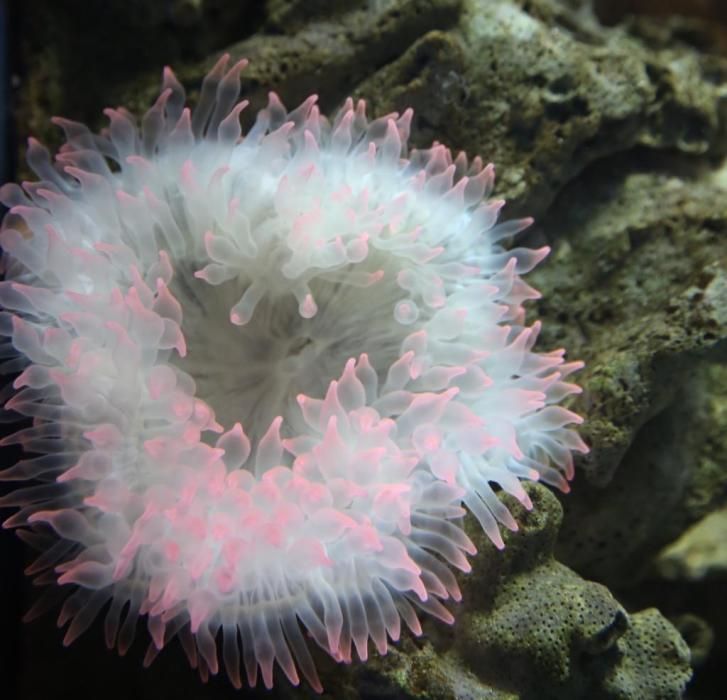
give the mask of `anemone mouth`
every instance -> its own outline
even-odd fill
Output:
[[[189,375],[195,383],[195,395],[211,407],[218,422],[227,429],[240,421],[253,444],[257,444],[275,417],[282,417],[281,435],[291,437],[306,430],[298,401],[300,395],[322,400],[331,382],[339,378],[347,361],[358,356],[365,348],[373,368],[382,384],[390,367],[400,357],[403,340],[423,324],[424,316],[416,323],[403,324],[394,317],[395,302],[402,297],[401,289],[395,284],[396,270],[390,270],[365,292],[340,283],[314,279],[309,284],[317,305],[316,314],[309,318],[301,316],[296,299],[290,294],[268,295],[259,301],[249,322],[242,325],[231,322],[229,309],[257,279],[254,270],[214,287],[188,273],[194,266],[181,267],[169,287],[183,309],[182,328],[186,341],[186,354],[170,356],[170,363]],[[383,259],[368,260],[367,271],[372,274],[382,269]]]

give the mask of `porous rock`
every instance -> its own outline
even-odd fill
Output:
[[[535,507],[529,513],[513,504],[522,528],[506,537],[506,550],[498,551],[471,526],[470,530],[479,550],[470,575],[462,578],[464,600],[452,629],[428,621],[423,640],[406,640],[383,658],[373,658],[367,666],[352,667],[353,678],[363,678],[380,693],[364,697],[419,698],[430,700],[459,700],[465,698],[491,698],[495,700],[679,700],[690,677],[690,650],[674,626],[654,608],[630,614],[602,585],[584,580],[552,557],[563,512],[556,498],[546,488],[533,484],[527,487]],[[343,687],[357,684],[349,678]]]
[[[583,579],[553,558],[553,547],[561,521],[562,512],[557,500],[549,491],[535,485],[529,489],[535,505],[533,512],[521,514],[521,531],[508,535],[506,552],[482,556],[475,562],[473,575],[465,584],[465,632],[459,636],[457,647],[479,677],[514,692],[522,699],[611,698],[616,699],[679,698],[690,676],[689,649],[675,628],[655,609],[629,614],[604,586]]]

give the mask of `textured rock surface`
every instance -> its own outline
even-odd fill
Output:
[[[556,498],[542,487],[534,486],[531,490],[535,507],[533,512],[521,515],[521,532],[508,536],[506,553],[481,554],[465,587],[466,615],[463,619],[465,631],[458,636],[457,648],[477,675],[493,685],[514,691],[519,698],[602,698],[606,699],[679,698],[690,676],[689,649],[675,628],[654,609],[629,615],[604,586],[583,579],[552,558],[552,549],[557,536],[562,514]]]
[[[655,608],[629,614],[602,584],[586,581],[552,558],[562,516],[561,506],[551,492],[538,484],[527,487],[535,507],[530,514],[515,506],[520,532],[506,535],[506,550],[499,552],[472,527],[471,534],[479,549],[471,574],[462,579],[464,602],[457,611],[457,621],[451,629],[428,623],[422,640],[409,640],[384,658],[372,658],[366,667],[354,666],[345,687],[368,682],[366,698],[391,697],[457,700],[468,698],[491,698],[495,700],[635,700],[680,698],[691,673],[689,648],[676,629]],[[402,695],[392,694],[392,687],[401,689]]]
[[[581,464],[556,545],[557,556],[569,569],[550,558],[559,516],[551,499],[539,493],[542,511],[531,516],[503,554],[483,548],[474,574],[464,580],[466,606],[452,630],[429,624],[424,640],[405,639],[386,658],[344,669],[321,660],[330,698],[371,698],[672,698],[687,678],[683,643],[652,604],[673,615],[700,668],[691,698],[727,697],[718,657],[727,653],[727,618],[717,611],[724,593],[710,581],[665,580],[653,561],[662,548],[727,500],[727,170],[717,168],[727,149],[727,64],[713,27],[696,20],[638,18],[605,27],[586,0],[273,0],[177,0],[161,3],[111,2],[92,7],[80,0],[60,4],[45,0],[24,10],[19,42],[24,70],[15,95],[19,145],[29,132],[53,143],[48,117],[56,113],[102,126],[101,107],[124,103],[139,113],[156,93],[161,65],[171,62],[192,90],[221,49],[252,59],[243,86],[252,96],[251,114],[272,87],[291,105],[315,91],[328,112],[350,94],[366,97],[376,114],[414,106],[413,140],[424,147],[435,139],[495,161],[498,171],[497,195],[509,198],[508,214],[530,213],[539,218],[527,241],[552,245],[554,254],[529,280],[545,295],[530,315],[544,317],[543,347],[564,346],[589,364],[578,380],[586,387],[580,404],[593,454]],[[76,682],[93,658],[108,689],[132,688],[136,698],[171,696],[198,684],[170,652],[147,671],[140,670],[140,652],[123,661],[109,656],[92,634],[58,657],[58,640],[43,627],[29,629],[28,649],[47,657],[48,674],[28,674],[36,689],[65,673]],[[199,689],[199,699],[227,694],[224,682]],[[593,578],[641,613],[627,612],[602,585],[587,583],[579,576]],[[97,30],[79,34],[76,25],[80,14]],[[70,684],[68,690],[87,697],[90,686]]]
[[[591,163],[603,157],[641,146],[691,154],[720,154],[725,152],[724,87],[725,63],[665,36],[647,40],[619,28],[605,28],[596,21],[588,2],[487,0],[464,2],[460,23],[447,42],[438,35],[427,35],[366,83],[376,110],[386,111],[412,104],[418,109],[417,131],[422,140],[436,138],[473,152],[484,153],[499,166],[500,177],[498,189],[511,203],[513,209],[538,216],[546,210],[562,187]]]
[[[558,329],[547,323],[548,340],[591,358],[586,373],[584,403],[590,419],[586,428],[593,451],[583,468],[574,498],[565,499],[566,519],[560,553],[575,568],[612,585],[632,583],[660,548],[722,499],[727,489],[727,473],[724,468],[725,418],[717,398],[725,386],[721,364],[726,333],[727,281],[724,262],[727,257],[727,214],[724,187],[693,173],[674,173],[645,153],[638,167],[618,159],[587,172],[563,194],[542,226],[545,232],[560,231],[557,263],[534,274],[536,283],[544,292],[540,313],[562,322]]]

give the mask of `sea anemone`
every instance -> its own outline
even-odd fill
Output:
[[[520,479],[540,480],[566,491],[573,474],[572,452],[587,449],[571,426],[581,418],[557,404],[579,387],[563,380],[582,365],[564,361],[564,351],[533,352],[540,325],[524,326],[523,302],[539,295],[520,278],[549,252],[502,246],[531,223],[530,218],[495,224],[504,201],[490,199],[494,169],[439,145],[406,152],[412,110],[368,121],[363,101],[347,100],[331,122],[320,115],[313,95],[289,113],[274,93],[244,137],[240,125],[240,61],[230,68],[224,55],[204,80],[195,111],[185,107],[185,92],[170,69],[164,71],[162,92],[139,125],[125,109],[106,109],[111,125],[98,135],[79,123],[56,118],[67,139],[55,159],[31,138],[27,159],[40,181],[2,187],[0,199],[9,209],[0,230],[5,280],[0,285],[1,369],[18,375],[3,397],[7,418],[26,422],[1,444],[20,444],[28,457],[0,473],[2,480],[31,482],[5,496],[0,504],[19,508],[5,523],[42,552],[29,572],[69,593],[59,615],[68,645],[104,610],[106,643],[125,654],[144,615],[151,638],[148,663],[175,635],[203,677],[218,671],[218,649],[232,683],[240,687],[242,666],[250,683],[271,686],[276,662],[293,684],[302,673],[314,689],[321,689],[306,636],[340,661],[367,658],[369,639],[381,655],[400,636],[401,621],[419,635],[419,610],[451,623],[444,601],[461,599],[453,568],[466,572],[475,549],[460,525],[467,506],[497,548],[504,545],[498,528],[518,529],[498,490],[532,507]]]

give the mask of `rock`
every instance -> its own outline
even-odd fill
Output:
[[[707,621],[692,613],[686,613],[669,619],[688,645],[690,650],[690,661],[693,668],[697,669],[703,666],[709,658],[713,648],[715,639],[714,631]]]
[[[655,561],[655,566],[659,574],[665,579],[695,581],[706,579],[727,580],[727,509],[722,509],[711,513],[683,533],[676,541],[664,548]]]
[[[651,149],[718,156],[727,149],[724,123],[725,101],[719,82],[714,80],[715,70],[725,72],[726,61],[706,56],[687,44],[665,40],[657,47],[625,27],[602,27],[586,1],[533,0],[525,4],[506,0],[470,0],[464,3],[458,30],[450,35],[461,51],[457,58],[454,49],[443,67],[431,58],[432,50],[423,50],[422,44],[431,40],[426,36],[367,80],[366,91],[377,111],[399,110],[410,104],[421,105],[413,131],[425,142],[433,137],[494,161],[500,175],[498,190],[509,200],[511,212],[541,216],[561,189],[591,163],[609,155],[646,145]]]
[[[458,635],[457,648],[477,675],[493,686],[515,692],[518,698],[539,700],[576,698],[634,700],[680,698],[690,676],[689,649],[675,628],[655,608],[632,614],[624,609],[603,585],[583,580],[571,570],[554,560],[552,549],[562,516],[558,502],[548,490],[536,485],[529,489],[535,507],[532,512],[519,514],[520,532],[508,535],[506,551],[489,554],[481,551],[475,562],[473,576],[465,582],[464,598],[467,613],[461,620],[466,629]]]
[[[727,448],[727,415],[723,408],[727,374],[722,364],[727,326],[724,322],[727,245],[727,210],[723,205],[726,190],[714,177],[644,154],[639,165],[619,156],[586,173],[564,191],[542,224],[542,235],[547,241],[556,230],[560,237],[552,265],[545,265],[533,275],[534,284],[545,293],[538,309],[545,322],[545,343],[573,348],[576,356],[586,357],[582,410],[589,416],[584,430],[593,452],[582,464],[572,495],[565,499],[566,517],[558,556],[579,571],[614,586],[633,583],[648,569],[651,558],[682,530],[714,508],[727,485],[724,455]]]
[[[535,507],[529,513],[513,504],[521,531],[507,535],[505,551],[496,550],[471,522],[470,532],[479,549],[471,575],[461,577],[464,602],[451,629],[430,621],[425,625],[425,637],[418,640],[405,639],[385,657],[373,657],[366,666],[354,665],[342,687],[359,686],[363,682],[379,690],[364,697],[440,700],[460,700],[467,698],[509,700],[679,700],[690,677],[690,650],[675,627],[654,608],[630,614],[602,584],[586,581],[552,557],[563,512],[556,498],[545,488],[534,483],[527,488]]]

